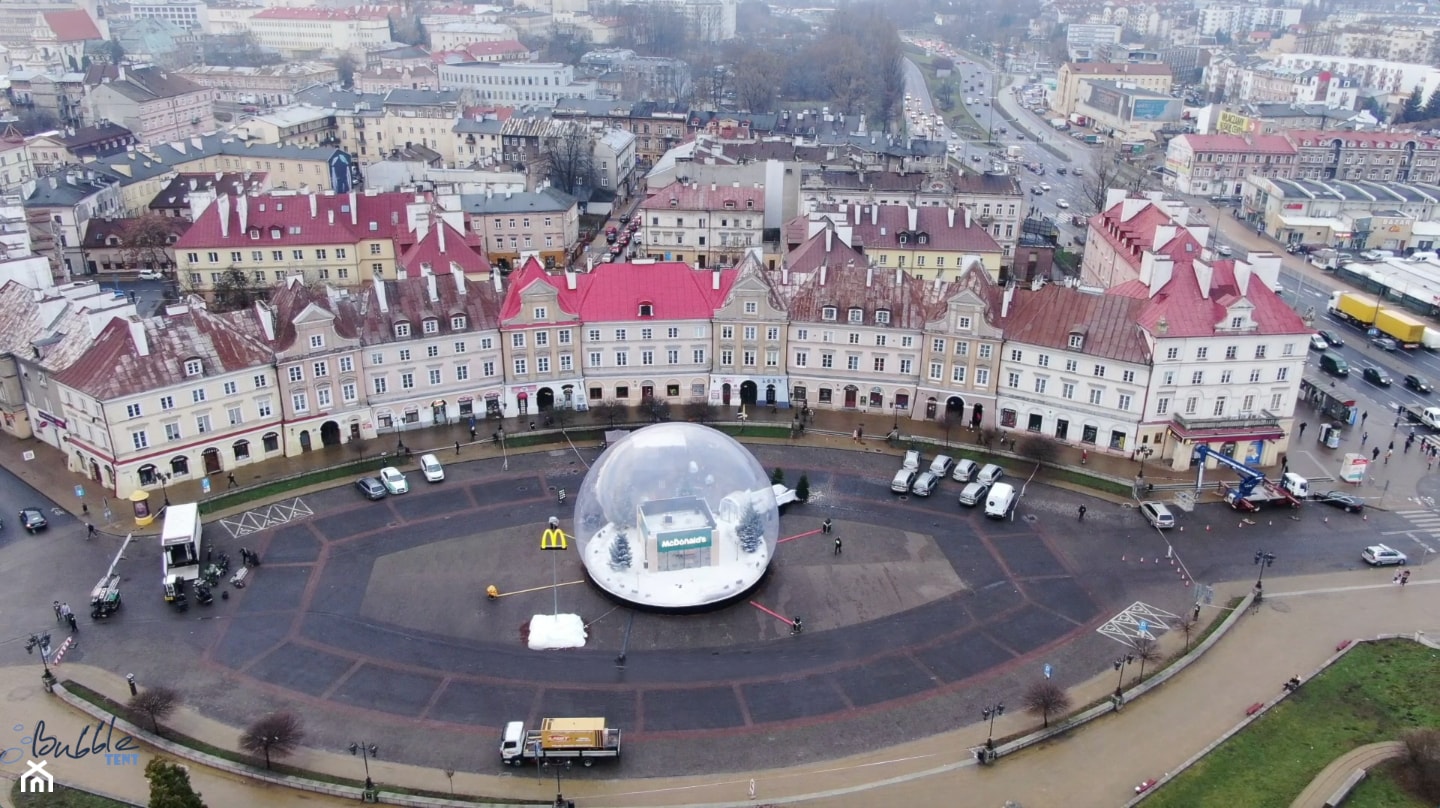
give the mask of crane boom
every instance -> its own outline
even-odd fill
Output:
[[[1236,490],[1239,498],[1243,499],[1249,496],[1258,487],[1266,482],[1265,475],[1228,456],[1212,450],[1206,445],[1202,444],[1195,449],[1201,460],[1197,478],[1197,488],[1202,487],[1206,459],[1213,459],[1218,463],[1227,467],[1234,471],[1242,479]]]

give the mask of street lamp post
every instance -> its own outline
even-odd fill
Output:
[[[1262,550],[1258,550],[1254,556],[1254,564],[1259,566],[1259,571],[1255,588],[1256,600],[1259,601],[1263,596],[1263,576],[1266,568],[1272,565],[1276,558],[1275,554]]]
[[[156,476],[162,486],[162,497],[165,505],[167,508],[170,504],[168,496],[167,484],[172,475],[162,472],[156,472]]]
[[[352,742],[348,748],[352,755],[359,754],[364,762],[365,780],[365,791],[370,792],[376,790],[368,768],[368,761],[370,757],[374,757],[378,755],[378,746],[372,743],[358,742]]]
[[[546,760],[542,765],[552,768],[555,775],[556,783],[556,796],[554,805],[558,808],[564,808],[566,804],[561,787],[561,773],[562,769],[568,771],[572,765],[571,761],[567,760],[563,762],[553,762]]]
[[[1123,672],[1125,667],[1133,662],[1135,658],[1133,654],[1128,654],[1118,658],[1112,663],[1117,673],[1117,686],[1114,695],[1116,700],[1123,699]]]
[[[42,680],[48,683],[55,677],[49,668],[47,656],[50,646],[50,635],[48,631],[41,633],[31,633],[26,641],[25,648],[28,654],[32,654],[39,648],[43,671]]]
[[[995,719],[1004,713],[1005,707],[1004,702],[997,702],[995,705],[982,707],[982,720],[988,720],[989,724],[986,746],[986,751],[993,751],[994,747],[993,740],[993,727]]]

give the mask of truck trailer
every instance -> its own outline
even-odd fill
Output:
[[[168,600],[173,599],[173,594],[186,582],[199,579],[201,570],[201,555],[202,527],[197,503],[183,503],[166,506],[161,536],[162,582]]]
[[[1377,330],[1396,341],[1403,349],[1414,349],[1420,347],[1423,343],[1425,327],[1423,322],[1408,314],[1397,310],[1382,307],[1377,316],[1374,325]]]
[[[1332,293],[1328,307],[1329,312],[1335,317],[1358,328],[1368,328],[1373,324],[1381,305],[1375,297],[1351,292],[1336,291]]]
[[[586,767],[593,766],[595,759],[620,757],[621,729],[607,727],[604,718],[544,718],[538,730],[527,729],[522,721],[507,722],[500,749],[503,763],[519,767],[527,763],[545,759],[578,760]]]
[[[1385,305],[1375,297],[1351,292],[1336,291],[1332,293],[1328,309],[1331,315],[1358,328],[1375,328],[1380,334],[1395,340],[1402,348],[1415,349],[1424,344],[1425,324],[1407,312]]]

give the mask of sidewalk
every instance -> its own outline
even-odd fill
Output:
[[[488,420],[477,422],[477,440],[472,442],[467,423],[417,429],[369,440],[329,447],[235,468],[239,489],[262,485],[335,466],[369,460],[376,470],[389,464],[413,471],[421,454],[434,451],[444,463],[499,458],[503,449],[489,438],[503,421]],[[901,454],[912,438],[950,447],[951,455],[973,456],[983,450],[978,444],[981,433],[959,425],[948,429],[936,421],[901,419],[881,413],[815,411],[802,436],[792,439],[737,435],[741,442],[786,444]],[[129,503],[108,497],[97,482],[67,470],[61,453],[42,441],[23,441],[0,432],[0,464],[83,522],[93,523],[100,531],[121,536],[135,529]],[[1126,452],[1114,452],[1097,447],[1082,447],[1056,443],[1053,465],[1085,471],[1124,484],[1134,481],[1143,464]],[[210,476],[211,492],[205,495],[199,478],[169,483],[163,491],[152,491],[151,503],[203,501],[228,494],[226,472]],[[1414,483],[1425,470],[1417,452],[1393,458],[1395,486],[1387,494],[1391,505],[1415,496]],[[1028,431],[991,430],[996,438],[988,453],[1018,463],[1030,462],[1023,454]],[[748,406],[746,426],[789,429],[799,410]],[[1195,483],[1195,471],[1176,472],[1152,460],[1143,463],[1144,481],[1161,488]],[[581,412],[568,424],[571,432],[604,430],[607,424]],[[1290,465],[1299,473],[1331,477],[1336,470],[1302,462],[1298,453]],[[527,419],[503,419],[507,434],[513,438],[529,432]],[[287,491],[285,496],[298,496],[313,490],[349,485],[347,478]],[[503,450],[513,453],[551,451],[564,442],[516,448],[507,444]],[[719,422],[737,426],[739,408],[726,408]],[[258,501],[207,516],[207,521],[265,503]],[[410,451],[409,458],[396,464],[396,447],[401,440]],[[902,438],[890,446],[883,438],[895,426]],[[858,426],[864,430],[864,445],[857,445],[851,437]],[[618,428],[638,428],[650,422],[635,420],[618,424]],[[75,486],[85,489],[84,500],[75,497]],[[35,451],[35,460],[22,460],[25,451]],[[1278,476],[1278,467],[1264,469],[1270,476]],[[560,432],[540,427],[538,434]],[[107,505],[112,518],[103,515]]]
[[[1369,570],[1277,580],[1259,615],[1245,617],[1215,648],[1166,686],[1128,705],[1122,713],[1101,719],[1064,737],[1067,742],[1043,744],[980,769],[972,763],[969,749],[984,742],[987,726],[979,722],[953,732],[854,757],[773,771],[647,780],[563,781],[564,794],[583,808],[685,805],[734,806],[776,803],[845,808],[880,805],[952,804],[955,793],[966,793],[966,805],[1000,805],[1012,799],[1030,808],[1066,805],[1120,805],[1131,797],[1134,784],[1162,774],[1198,752],[1242,719],[1247,705],[1274,697],[1282,682],[1298,672],[1305,677],[1330,656],[1339,641],[1391,632],[1440,634],[1440,582],[1419,580],[1404,589],[1391,586]],[[69,740],[78,736],[86,718],[41,690],[37,665],[0,668],[0,690],[7,694],[6,718],[29,725],[43,717],[49,735]],[[339,799],[246,783],[230,774],[191,764],[192,778],[210,805],[324,806],[341,804]],[[471,750],[466,760],[486,774],[456,773],[455,791],[511,799],[549,800],[555,784],[528,771],[503,776],[487,750]],[[96,759],[54,762],[51,767],[60,781],[139,802],[147,798],[142,765],[115,769]],[[381,758],[369,764],[376,782],[445,792],[449,783],[438,769],[392,765]],[[237,731],[182,707],[165,725],[219,747],[234,748]],[[347,755],[304,748],[286,762],[351,779],[364,777],[358,761]],[[123,678],[87,666],[63,666],[59,674],[120,700],[128,694]],[[1115,688],[1116,677],[1107,671],[1071,691],[1076,706],[1104,697]],[[1032,730],[1040,722],[1014,705],[995,724],[996,738]],[[1247,580],[1218,590],[1216,603],[1248,590]],[[0,771],[10,778],[19,773],[8,762]],[[1171,651],[1180,639],[1172,635],[1164,642]],[[753,776],[757,802],[747,796]]]

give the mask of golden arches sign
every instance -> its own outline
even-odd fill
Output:
[[[540,549],[557,549],[564,550],[568,548],[568,540],[563,530],[556,528],[548,528],[542,534],[540,545]]]

